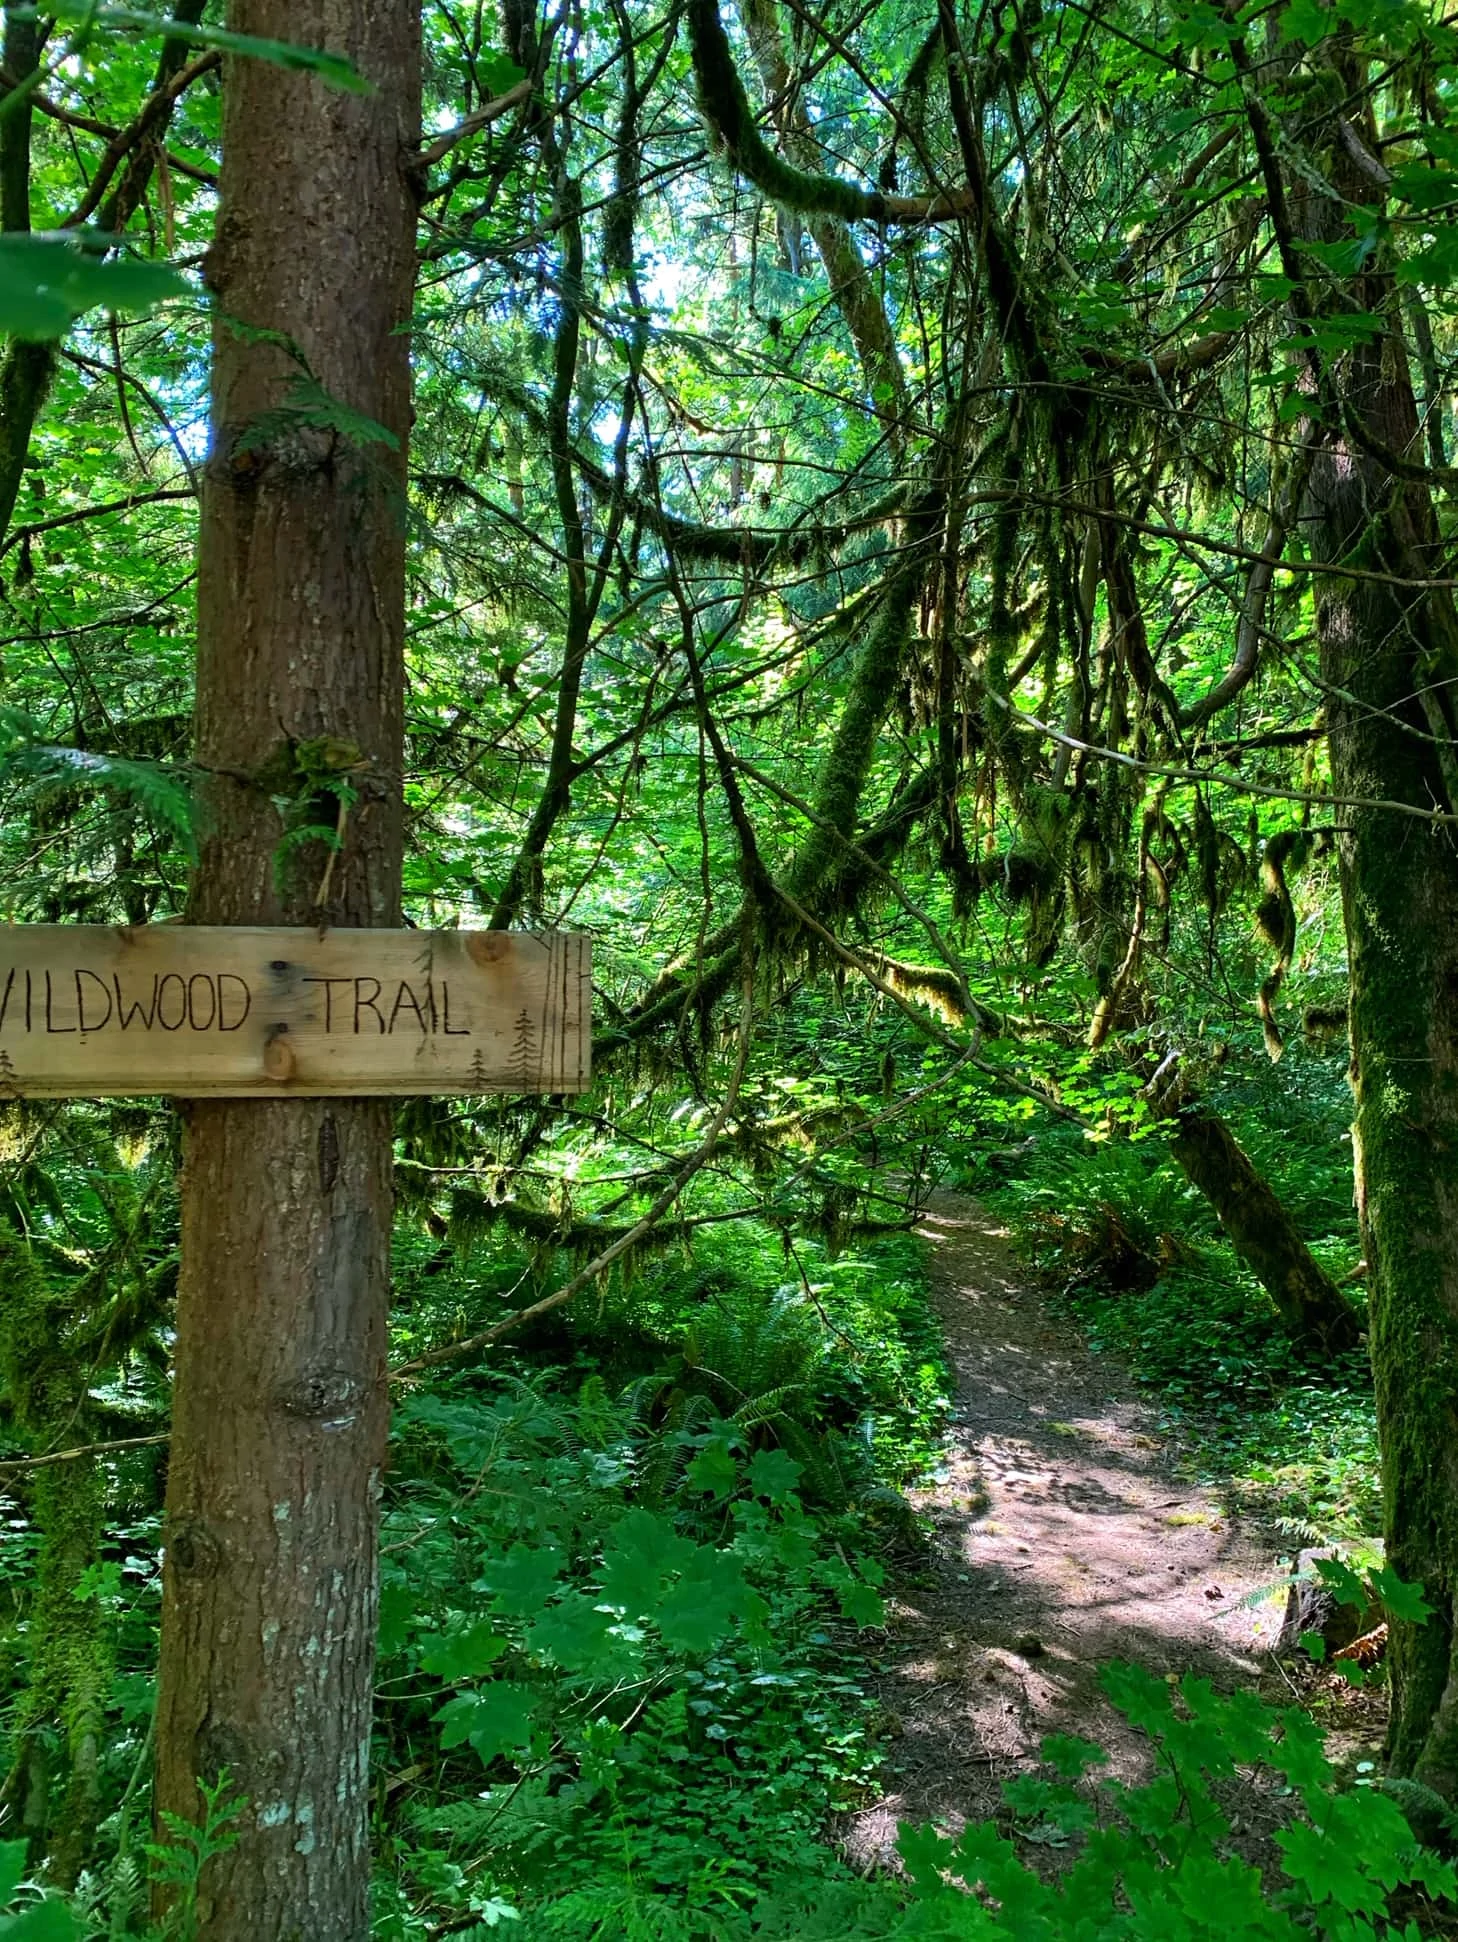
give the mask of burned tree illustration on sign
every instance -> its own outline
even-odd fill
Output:
[[[534,1089],[540,1072],[540,1055],[536,1025],[527,1009],[523,1007],[517,1015],[512,1051],[508,1068],[509,1077],[516,1090],[527,1091]]]

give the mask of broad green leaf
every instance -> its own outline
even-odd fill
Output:
[[[804,1469],[804,1465],[780,1449],[763,1449],[756,1452],[750,1461],[749,1472],[750,1487],[756,1495],[764,1497],[774,1504],[782,1504],[794,1493]]]
[[[260,59],[287,69],[317,73],[328,85],[353,93],[373,94],[375,85],[359,74],[352,64],[341,56],[291,43],[244,34],[208,24],[193,24],[137,9],[87,6],[84,0],[49,0],[44,12],[60,18],[94,22],[96,26],[128,29],[152,38],[179,39],[187,43]]]
[[[1324,1830],[1299,1823],[1277,1832],[1274,1839],[1284,1854],[1283,1869],[1290,1878],[1300,1883],[1314,1907],[1331,1901],[1350,1913],[1369,1913],[1383,1906],[1384,1898],[1378,1886],[1367,1875],[1358,1858],[1343,1844],[1332,1840]]]
[[[1392,190],[1415,209],[1429,211],[1445,208],[1458,201],[1458,171],[1445,167],[1433,167],[1426,164],[1411,163],[1393,170]]]
[[[1299,41],[1311,46],[1320,42],[1331,29],[1333,16],[1329,8],[1320,0],[1289,0],[1280,17],[1280,32],[1284,41]]]
[[[1205,1937],[1217,1930],[1222,1936],[1248,1938],[1290,1935],[1289,1925],[1268,1905],[1259,1869],[1235,1857],[1220,1858],[1198,1848],[1184,1856],[1169,1885],[1178,1908],[1191,1920],[1191,1935]],[[1164,1915],[1167,1922],[1173,1914],[1172,1909]]]
[[[886,1614],[885,1602],[874,1588],[854,1578],[838,1588],[837,1596],[842,1616],[859,1628],[863,1629],[879,1625],[884,1621]]]
[[[509,1641],[499,1634],[488,1620],[480,1620],[452,1632],[434,1634],[422,1640],[421,1666],[426,1671],[452,1681],[478,1677],[487,1672],[491,1666],[508,1648]]]
[[[564,1559],[562,1551],[551,1544],[533,1548],[517,1541],[504,1555],[488,1561],[476,1583],[475,1589],[492,1593],[500,1610],[510,1616],[533,1617],[541,1611],[555,1590]]]
[[[27,1842],[23,1840],[0,1842],[0,1907],[8,1905],[24,1877],[26,1869]]]
[[[525,71],[504,54],[486,48],[476,55],[474,64],[477,82],[486,95],[502,96],[527,77]]]
[[[1341,1558],[1318,1558],[1315,1562],[1316,1575],[1338,1603],[1361,1610],[1370,1602],[1370,1590],[1361,1575]]]
[[[581,1673],[604,1667],[615,1643],[609,1632],[613,1621],[610,1615],[597,1610],[593,1599],[586,1594],[569,1593],[540,1617],[526,1635],[526,1648],[533,1656],[549,1660],[568,1673]]]
[[[1113,1704],[1135,1725],[1152,1734],[1161,1733],[1173,1717],[1171,1695],[1165,1682],[1145,1669],[1115,1660],[1100,1673],[1099,1683]]]
[[[732,1451],[723,1439],[716,1437],[706,1442],[696,1454],[688,1469],[688,1484],[695,1491],[718,1498],[732,1494],[739,1482],[739,1466]]]
[[[1043,1760],[1060,1775],[1068,1779],[1076,1779],[1091,1765],[1107,1763],[1109,1754],[1096,1743],[1073,1735],[1054,1734],[1043,1737],[1040,1749]]]
[[[1383,1607],[1392,1618],[1420,1625],[1433,1615],[1435,1609],[1427,1600],[1422,1587],[1403,1580],[1395,1570],[1384,1566],[1373,1570],[1370,1575],[1371,1582]]]
[[[1322,1735],[1308,1714],[1299,1707],[1291,1707],[1281,1711],[1279,1718],[1281,1733],[1269,1757],[1271,1765],[1299,1789],[1324,1786],[1331,1779],[1331,1767],[1326,1757]]]
[[[1419,284],[1442,290],[1458,280],[1458,224],[1437,223],[1422,247],[1405,255],[1395,268],[1394,273],[1397,281],[1408,284]]]
[[[453,1459],[463,1470],[478,1473],[493,1460],[501,1434],[502,1420],[499,1410],[473,1402],[449,1400],[426,1393],[412,1398],[399,1412],[399,1423],[417,1423],[440,1434],[446,1441]]]
[[[819,1574],[822,1582],[835,1592],[843,1617],[863,1628],[881,1623],[884,1618],[884,1603],[874,1586],[856,1573],[847,1562],[838,1557],[824,1559]]]
[[[617,1522],[605,1547],[602,1592],[604,1602],[621,1607],[631,1615],[642,1615],[656,1608],[664,1580],[693,1557],[696,1548],[692,1541],[676,1534],[668,1522],[641,1508],[635,1508]]]
[[[78,1942],[82,1931],[64,1901],[49,1895],[43,1900],[34,1901],[10,1913],[0,1914],[0,1937],[7,1942]],[[25,1873],[26,1842],[0,1842],[0,1904],[8,1905],[13,1901]]]
[[[48,1898],[10,1916],[0,1916],[0,1935],[7,1942],[79,1942],[81,1932],[74,1917],[64,1903],[56,1899]]]
[[[543,1696],[530,1687],[506,1681],[493,1681],[479,1690],[455,1696],[433,1716],[442,1727],[441,1742],[447,1750],[468,1743],[486,1765],[502,1755],[516,1755],[530,1748],[536,1709]]]
[[[702,1546],[676,1583],[665,1594],[654,1616],[665,1643],[676,1650],[696,1654],[706,1652],[733,1631],[736,1617],[746,1609],[747,1593],[742,1568],[736,1559]]]
[[[32,234],[0,235],[0,334],[35,341],[59,338],[80,315],[97,308],[143,315],[167,299],[189,293],[187,282],[168,265],[132,259],[104,260],[96,251],[109,245],[110,239]]]

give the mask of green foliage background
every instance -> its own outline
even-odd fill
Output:
[[[1373,1535],[1379,1484],[1365,1359],[1316,1360],[1289,1335],[1170,1155],[1146,1085],[1175,1051],[1337,1279],[1355,1271],[1342,937],[1308,565],[1298,540],[1262,611],[1260,669],[1226,713],[1203,715],[1293,467],[1313,351],[1333,366],[1381,327],[1409,337],[1435,479],[1451,433],[1454,29],[1417,0],[1233,9],[1113,4],[966,10],[957,54],[914,7],[768,11],[793,88],[775,91],[763,10],[723,16],[719,73],[706,9],[587,4],[499,35],[479,8],[426,7],[428,130],[411,464],[406,904],[420,926],[526,921],[589,929],[598,973],[598,1083],[583,1101],[419,1101],[400,1110],[394,1362],[403,1373],[386,1501],[376,1787],[377,1933],[594,1937],[1408,1935],[1453,1883],[1377,1788],[1340,1789],[1300,1716],[1116,1671],[1113,1692],[1162,1753],[1148,1789],[1099,1791],[1066,1744],[1010,1794],[1005,1828],[907,1836],[904,1884],[855,1882],[825,1837],[836,1813],[874,1794],[881,1728],[865,1669],[885,1648],[883,1593],[923,1541],[899,1490],[934,1469],[948,1382],[913,1224],[938,1184],[976,1193],[1010,1221],[1029,1260],[1156,1393],[1191,1467],[1301,1542]],[[196,487],[206,459],[206,294],[198,273],[215,221],[219,73],[207,66],[181,96],[124,239],[67,220],[151,85],[162,31],[152,15],[58,7],[29,148],[33,235],[0,238],[6,367],[59,331],[1,549],[0,904],[11,921],[158,922],[180,911],[196,841],[190,735]],[[89,1935],[141,1934],[148,1868],[196,1882],[206,1840],[144,1838],[176,1223],[173,1111],[135,1103],[4,1109],[0,1654],[11,1933],[61,1933],[56,1887]],[[1335,244],[1304,246],[1305,318],[1254,187],[1250,91],[1301,140],[1331,109],[1332,51],[1360,67],[1387,180]],[[636,1222],[693,1154],[732,1084],[747,896],[756,1028],[723,1138],[656,1232],[568,1307],[480,1354],[453,1350],[566,1282]],[[1300,1808],[1264,1885],[1229,1857],[1210,1780],[1256,1764],[1279,1772]],[[280,869],[321,869],[308,761],[277,790]],[[301,369],[285,411],[366,454],[377,432]],[[542,817],[573,629],[584,639],[561,806]],[[1030,1827],[1067,1837],[1078,1859],[1052,1884],[1026,1865]],[[1380,259],[1396,292],[1386,321],[1356,306],[1350,279]],[[966,192],[981,144],[982,224],[943,221],[936,199]],[[1116,600],[1121,568],[1135,592],[1148,669]],[[1269,41],[1257,82],[1236,66],[1240,35]],[[482,114],[531,70],[522,112]],[[212,1840],[245,1810],[220,1791]]]

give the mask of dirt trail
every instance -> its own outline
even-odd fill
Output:
[[[957,1382],[948,1455],[940,1480],[912,1496],[934,1527],[933,1555],[891,1606],[892,1641],[879,1693],[896,1734],[887,1765],[895,1791],[854,1817],[846,1835],[853,1856],[867,1862],[888,1857],[900,1819],[955,1826],[998,1807],[1002,1780],[1037,1763],[1039,1741],[1049,1732],[1079,1733],[1112,1749],[1115,1772],[1139,1766],[1139,1746],[1104,1701],[1096,1683],[1099,1667],[1110,1658],[1129,1658],[1157,1671],[1195,1670],[1225,1687],[1254,1682],[1261,1652],[1279,1630],[1280,1598],[1253,1607],[1240,1601],[1281,1574],[1271,1546],[1234,1527],[1213,1495],[1175,1480],[1172,1455],[1119,1364],[1092,1354],[1071,1324],[1054,1314],[995,1222],[968,1199],[936,1197],[920,1231],[931,1244],[930,1273]]]

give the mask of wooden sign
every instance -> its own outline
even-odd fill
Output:
[[[0,926],[0,1097],[149,1095],[278,1097],[335,1094],[572,1093],[588,1085],[590,1045],[590,945],[586,936],[565,933],[184,927],[166,924],[142,927]]]

